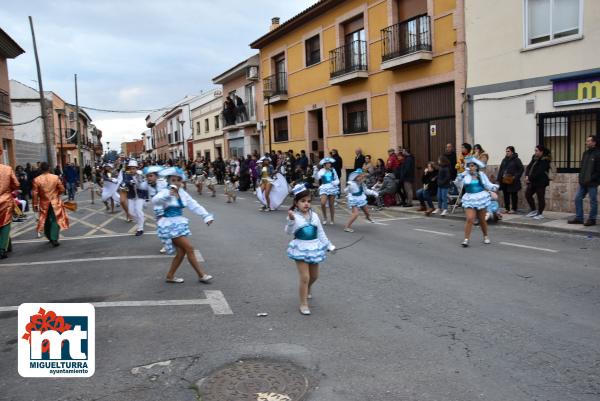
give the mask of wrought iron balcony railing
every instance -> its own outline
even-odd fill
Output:
[[[263,82],[263,89],[264,93],[269,93],[273,96],[283,95],[287,95],[287,74],[284,70],[283,72],[279,72],[264,79]]]
[[[381,30],[382,40],[382,60],[386,61],[420,51],[431,51],[432,47],[430,23],[430,17],[427,15],[423,15],[399,23],[388,27]]]
[[[368,71],[367,60],[367,41],[357,40],[356,41],[350,42],[340,47],[330,51],[330,77],[332,78],[352,72],[359,71]]]

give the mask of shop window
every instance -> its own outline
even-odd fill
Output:
[[[579,171],[581,157],[586,148],[585,142],[587,137],[591,135],[596,135],[598,131],[600,118],[600,109],[587,109],[567,112],[539,114],[539,143],[550,150],[552,159],[557,168],[558,172],[569,173],[575,173]]]

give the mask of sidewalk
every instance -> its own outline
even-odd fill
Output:
[[[587,236],[600,237],[600,225],[586,227],[582,225],[572,225],[567,223],[568,218],[573,217],[574,214],[557,212],[545,211],[543,220],[536,220],[526,217],[526,213],[512,214],[503,214],[503,219],[496,224],[502,225],[523,228],[583,235]],[[417,211],[418,207],[401,207],[396,206],[392,207],[386,207],[381,211],[397,214],[403,214],[424,215],[424,213]],[[438,215],[433,215],[429,218],[438,219],[442,218],[463,220],[465,219],[464,210],[458,206],[454,214],[448,214],[445,218]]]

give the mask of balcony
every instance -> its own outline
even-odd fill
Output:
[[[357,79],[363,79],[368,77],[367,52],[367,41],[357,40],[330,51],[330,84],[334,85]]]
[[[221,114],[221,121],[224,131],[230,131],[236,129],[243,128],[247,126],[256,125],[256,120],[254,102],[250,101],[251,102],[244,102],[242,106],[236,106],[231,109],[225,109]]]
[[[415,63],[432,60],[432,45],[430,23],[430,17],[426,15],[422,15],[396,24],[381,30],[382,40],[382,63],[381,68],[387,70],[394,69],[407,64]]]
[[[263,94],[271,93],[269,100],[271,104],[283,101],[287,101],[288,97],[287,86],[287,75],[285,71],[274,74],[268,77],[263,80]],[[267,101],[264,102],[267,104]]]
[[[102,144],[95,144],[94,147],[94,151],[95,155],[100,156],[103,154],[103,148]]]

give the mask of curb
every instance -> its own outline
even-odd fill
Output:
[[[590,237],[596,237],[600,238],[600,231],[586,231],[560,227],[549,227],[542,225],[536,225],[517,222],[502,221],[503,222],[496,223],[501,226],[508,227],[522,228],[541,231],[559,233],[564,233]],[[385,211],[389,213],[400,214],[420,215],[423,216],[423,212],[418,212],[414,210],[399,210],[386,208]],[[464,221],[464,216],[448,214],[444,219],[460,220]]]

